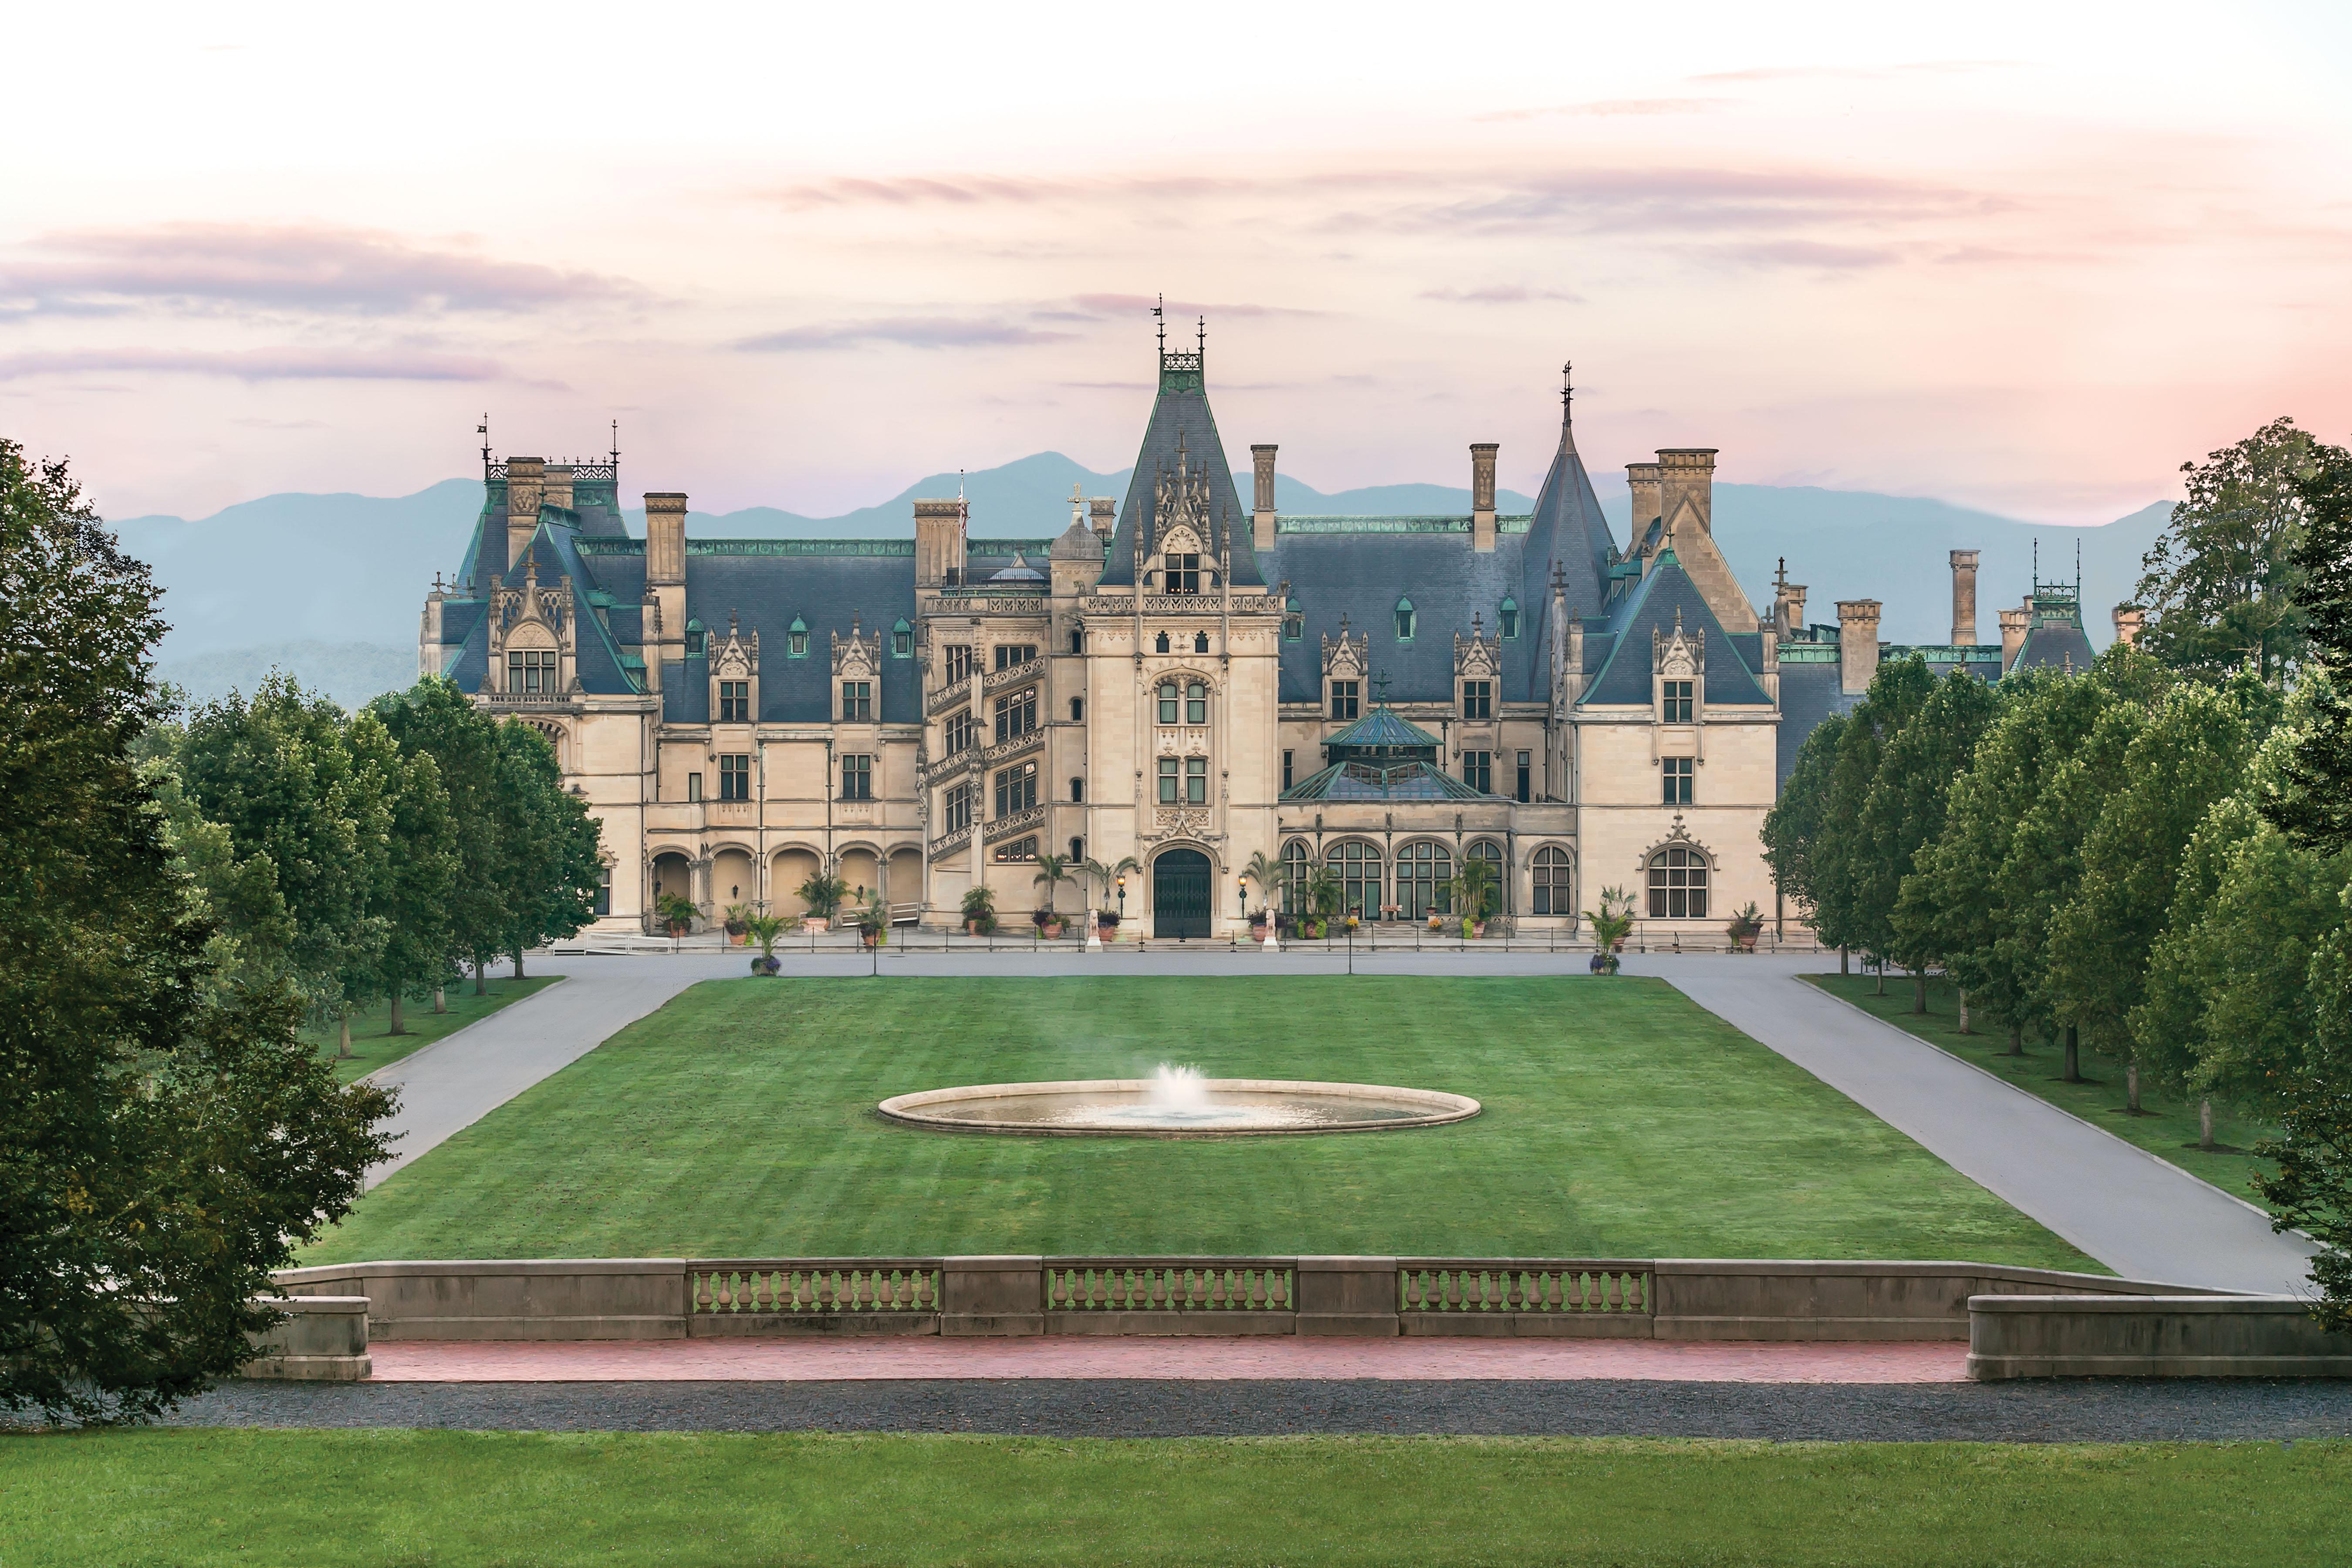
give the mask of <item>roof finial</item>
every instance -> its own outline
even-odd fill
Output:
[[[1205,352],[1205,315],[1203,312],[1198,319],[1196,333],[1196,351],[1203,355]]]
[[[478,432],[483,438],[481,451],[485,470],[486,481],[491,466],[491,446],[488,438],[488,416],[486,410],[478,427]]]
[[[1572,418],[1572,360],[1563,363],[1563,380],[1562,397],[1564,415],[1564,419]]]
[[[1160,352],[1164,355],[1165,350],[1165,333],[1164,292],[1158,296],[1158,301],[1152,309],[1152,312],[1157,323],[1158,343]]]
[[[617,481],[617,464],[620,454],[617,445],[617,417],[611,420],[611,445],[609,458],[615,469],[615,479]]]
[[[1375,674],[1370,684],[1373,688],[1376,706],[1386,707],[1388,700],[1387,695],[1391,681],[1384,669]]]

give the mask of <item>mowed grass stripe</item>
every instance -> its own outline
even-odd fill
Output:
[[[1720,1443],[1519,1438],[1055,1439],[873,1436],[176,1430],[0,1438],[0,1534],[11,1568],[131,1563],[471,1564],[911,1563],[951,1564],[1102,1563],[1791,1565],[2273,1564],[2331,1562],[2352,1492],[2352,1447],[2341,1442],[2107,1447]]]
[[[706,982],[435,1150],[376,1189],[305,1261],[473,1257],[876,1255],[899,1253],[1349,1253],[1969,1258],[2076,1268],[2097,1266],[1874,1117],[1655,980],[1389,978],[884,979]],[[1463,1124],[1407,1131],[1201,1141],[1025,1138],[919,1131],[883,1121],[872,1107],[891,1093],[964,1083],[1146,1075],[1165,1060],[1216,1076],[1344,1079],[1452,1090],[1481,1099],[1485,1114]]]

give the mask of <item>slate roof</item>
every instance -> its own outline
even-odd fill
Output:
[[[1101,584],[1131,586],[1135,581],[1136,540],[1140,530],[1148,553],[1156,528],[1154,514],[1157,475],[1177,465],[1181,443],[1188,468],[1205,473],[1213,528],[1219,537],[1212,551],[1230,543],[1232,583],[1237,586],[1257,586],[1266,582],[1255,555],[1250,513],[1242,509],[1205,391],[1202,353],[1169,352],[1162,348],[1156,399],[1107,557]]]
[[[1368,638],[1368,675],[1388,675],[1393,701],[1451,703],[1454,700],[1454,634],[1470,634],[1475,617],[1490,636],[1497,633],[1503,603],[1512,601],[1519,616],[1517,636],[1500,642],[1502,692],[1507,697],[1540,697],[1548,666],[1536,658],[1537,635],[1548,601],[1524,591],[1528,533],[1501,533],[1491,554],[1474,552],[1466,524],[1458,532],[1332,531],[1318,526],[1277,531],[1271,575],[1286,584],[1302,618],[1302,637],[1282,647],[1280,694],[1285,702],[1317,702],[1321,699],[1321,637],[1362,634]],[[1395,612],[1401,598],[1410,598],[1416,615],[1413,637],[1396,637]]]
[[[1596,672],[1579,698],[1579,705],[1647,705],[1654,700],[1650,658],[1653,631],[1670,636],[1678,623],[1687,635],[1704,632],[1705,702],[1709,706],[1769,706],[1770,700],[1755,675],[1750,659],[1760,665],[1760,636],[1727,634],[1670,548],[1657,557],[1647,574],[1615,610],[1606,650],[1595,660],[1592,637],[1586,637],[1586,668]]]

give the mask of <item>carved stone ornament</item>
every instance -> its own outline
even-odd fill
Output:
[[[1361,679],[1368,666],[1369,635],[1361,633],[1350,634],[1343,617],[1340,632],[1336,639],[1328,633],[1322,634],[1322,664],[1325,679]]]
[[[859,622],[854,617],[852,629],[845,636],[836,629],[832,635],[832,659],[834,674],[838,677],[875,676],[880,668],[880,633],[863,634]]]
[[[1457,631],[1454,638],[1454,670],[1457,676],[1473,679],[1492,678],[1499,672],[1499,641],[1494,635],[1484,632],[1482,624],[1475,622],[1472,634],[1466,637]]]
[[[1654,627],[1654,668],[1661,678],[1674,679],[1695,679],[1704,662],[1704,628],[1695,636],[1685,633],[1679,610],[1671,634]]]

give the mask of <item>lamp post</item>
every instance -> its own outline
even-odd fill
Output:
[[[1237,915],[1246,921],[1246,879],[1237,877],[1236,881],[1237,907]]]
[[[1124,918],[1124,902],[1125,899],[1126,875],[1122,872],[1117,879],[1117,888],[1118,899],[1120,919],[1123,927]]]

